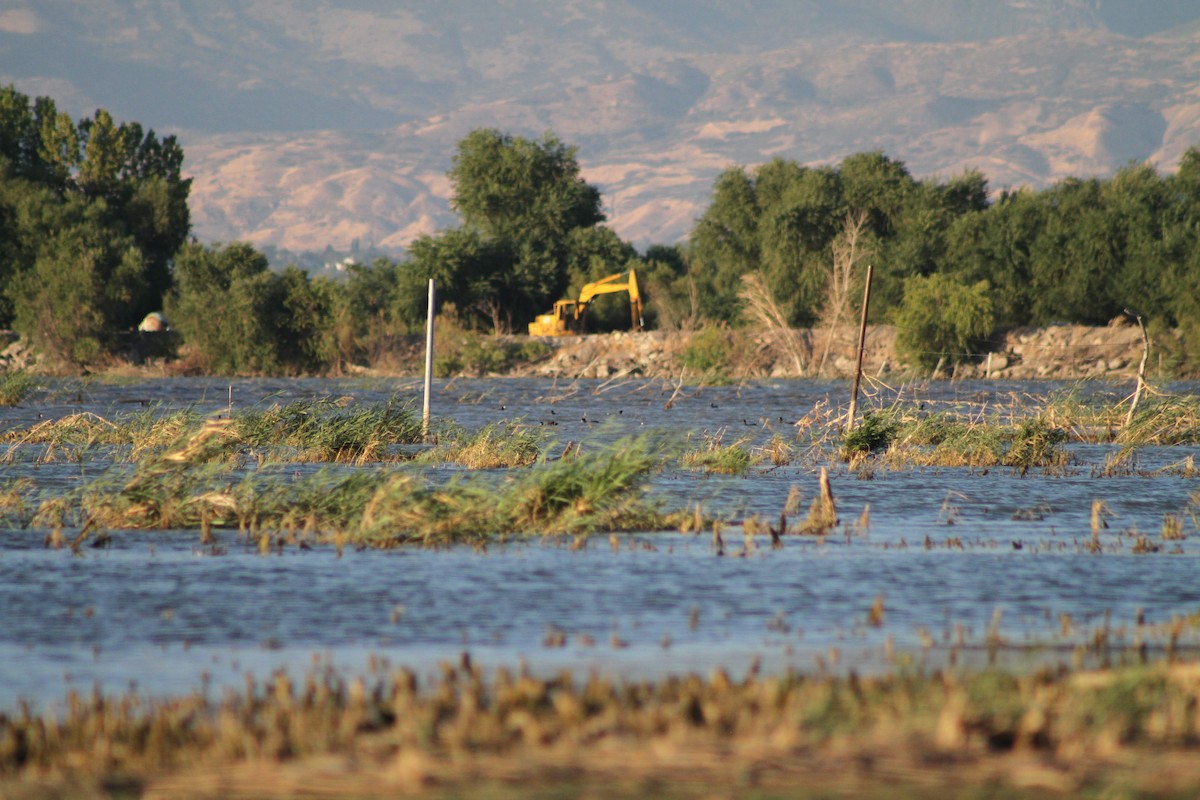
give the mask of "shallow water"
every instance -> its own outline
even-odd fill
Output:
[[[1190,538],[1144,555],[1131,554],[1132,535],[1142,532],[1158,543],[1163,514],[1187,511],[1197,479],[1147,473],[1187,457],[1195,448],[1146,448],[1130,476],[1094,477],[1110,448],[1091,445],[1073,448],[1077,464],[1060,472],[948,469],[877,470],[869,481],[835,469],[832,483],[846,531],[822,540],[790,536],[777,552],[760,536],[748,552],[737,524],[723,530],[725,557],[717,557],[710,534],[657,533],[594,539],[583,549],[538,541],[474,549],[377,551],[287,550],[266,557],[228,531],[215,548],[200,546],[196,532],[113,532],[112,546],[75,554],[43,547],[45,530],[0,530],[0,710],[23,698],[51,704],[69,687],[180,693],[202,686],[240,684],[246,672],[262,677],[279,666],[298,673],[319,662],[362,672],[373,657],[427,671],[466,652],[485,666],[527,665],[540,672],[595,669],[631,678],[724,667],[738,673],[760,658],[765,669],[878,669],[895,653],[931,667],[945,666],[948,657],[984,659],[989,638],[1009,661],[1064,659],[1103,628],[1117,646],[1140,636],[1159,647],[1162,637],[1133,627],[1139,615],[1150,624],[1200,612],[1199,535],[1189,520]],[[714,433],[760,446],[821,402],[836,406],[845,386],[792,380],[680,391],[662,382],[439,381],[434,416],[472,428],[508,418],[546,429],[549,453],[569,440],[586,447],[649,430],[678,438]],[[395,393],[418,402],[416,381],[225,381],[184,379],[127,383],[63,383],[19,409],[5,409],[0,430],[88,410],[106,418],[146,408],[159,411],[188,407],[209,413],[292,399],[349,395],[359,402],[383,402]],[[745,477],[709,476],[673,467],[651,479],[650,492],[669,508],[701,503],[706,512],[736,522],[751,512],[775,521],[794,485],[810,500],[817,488],[813,466],[762,467]],[[1002,405],[1017,397],[1037,401],[1060,385],[978,383],[906,389],[906,399],[935,408],[964,403]],[[3,466],[4,479],[30,477],[45,492],[58,493],[99,473],[104,462],[38,464],[33,456]],[[1091,504],[1100,498],[1112,512],[1100,555],[1089,553]],[[884,598],[883,625],[867,624],[874,598]],[[1125,386],[1083,386],[1116,402]],[[869,505],[869,526],[862,532],[849,529]],[[1195,645],[1192,625],[1182,644]],[[1073,621],[1064,635],[1062,614]]]

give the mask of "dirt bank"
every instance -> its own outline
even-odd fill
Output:
[[[617,333],[542,339],[555,350],[550,358],[516,370],[524,376],[605,378],[627,376],[677,378],[684,374],[699,378],[708,370],[729,378],[782,377],[844,377],[854,373],[857,330],[847,325],[830,336],[825,331],[801,330],[786,331],[724,330],[717,331]],[[1070,380],[1091,377],[1135,377],[1142,354],[1142,338],[1136,325],[1114,323],[1104,327],[1058,325],[1042,328],[1018,328],[994,338],[987,350],[958,365],[945,364],[938,377],[1013,379],[1045,378]],[[896,329],[888,324],[868,328],[863,369],[869,374],[916,374],[923,371],[896,353]],[[724,349],[724,362],[705,370],[694,353],[701,345],[709,350]]]

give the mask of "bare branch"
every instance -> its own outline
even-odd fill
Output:
[[[837,235],[831,244],[832,263],[827,275],[826,299],[820,315],[820,327],[825,329],[825,339],[821,357],[817,369],[817,374],[822,374],[836,333],[843,321],[850,318],[850,304],[852,300],[854,280],[857,265],[869,256],[870,249],[863,240],[867,224],[867,213],[863,210],[848,213],[841,232]]]
[[[762,272],[755,271],[741,276],[742,287],[738,294],[749,317],[754,320],[774,334],[793,361],[796,373],[802,377],[805,373],[805,363],[806,349],[798,334],[791,328],[785,315],[772,295]]]

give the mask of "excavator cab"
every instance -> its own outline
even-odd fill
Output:
[[[557,301],[552,312],[538,315],[533,322],[529,323],[529,336],[558,336],[569,335],[575,332],[574,327],[577,316],[576,311],[578,301],[566,299]]]
[[[561,336],[582,333],[587,307],[596,295],[628,291],[630,298],[633,330],[641,330],[644,325],[641,299],[635,271],[631,269],[627,272],[615,274],[585,285],[582,289],[577,300],[565,299],[557,301],[551,312],[537,316],[534,322],[529,323],[529,334],[533,336]]]

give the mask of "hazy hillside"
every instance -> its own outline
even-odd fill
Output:
[[[578,146],[587,177],[602,188],[613,227],[638,243],[680,240],[706,204],[713,177],[730,163],[753,164],[775,157],[827,163],[859,150],[880,149],[906,162],[917,176],[980,169],[995,187],[1044,184],[1068,175],[1106,174],[1132,160],[1150,159],[1170,170],[1187,147],[1200,143],[1200,6],[1188,0],[1006,0],[608,0],[527,0],[399,4],[385,0],[219,0],[140,3],[133,0],[0,0],[0,79],[29,94],[49,94],[77,116],[103,105],[119,116],[181,135],[192,174],[195,234],[206,240],[242,239],[294,249],[344,248],[353,239],[398,248],[417,234],[455,223],[445,201],[449,188],[444,175],[457,140],[474,127],[489,126],[532,137],[548,129]]]

